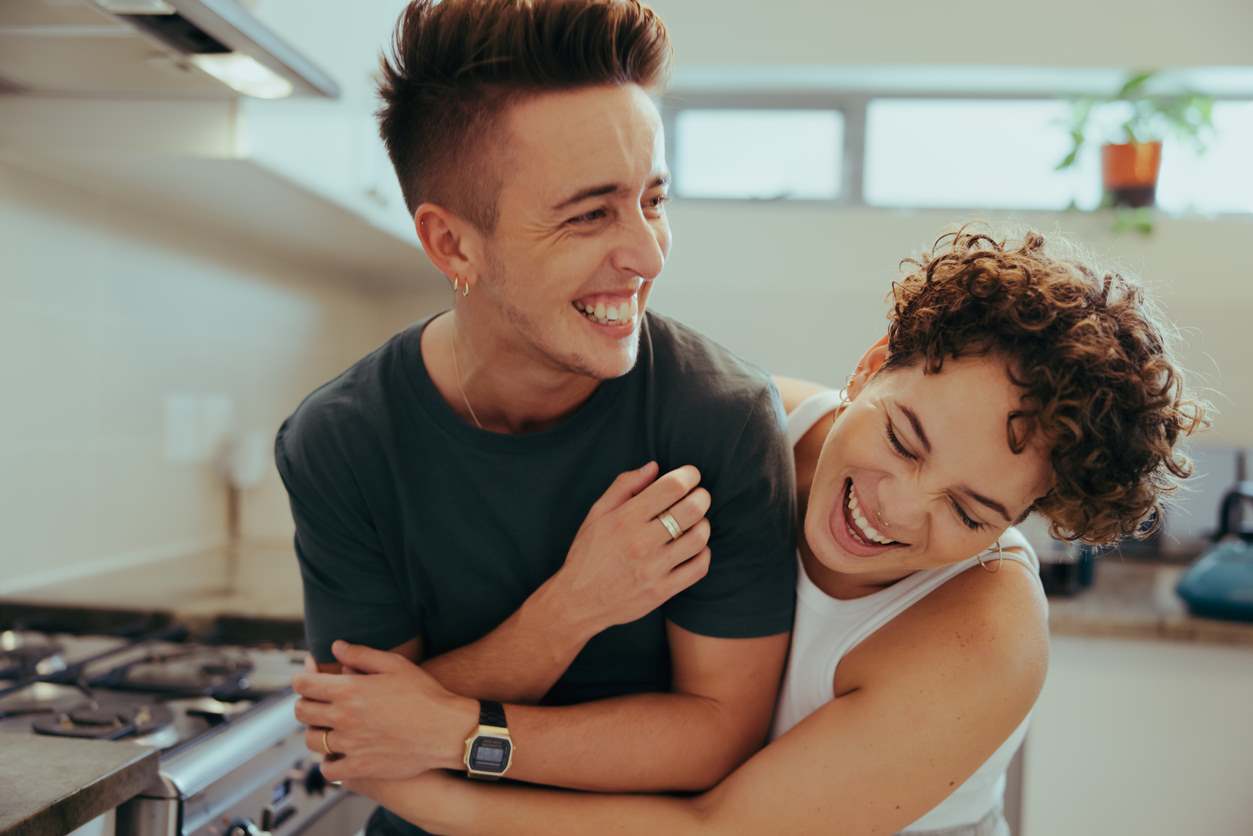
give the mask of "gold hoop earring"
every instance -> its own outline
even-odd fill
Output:
[[[454,274],[453,280],[453,284],[454,296],[460,291],[459,285],[460,279],[459,275]]]
[[[989,563],[985,561],[985,552],[981,552],[977,558],[980,566],[986,571],[990,573],[995,573],[999,571],[1003,560],[1003,553],[1001,544],[998,538],[996,542],[997,555],[997,559],[995,563],[990,565],[993,567],[989,569]]]

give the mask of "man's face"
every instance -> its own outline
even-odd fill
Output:
[[[670,231],[664,208],[669,183],[661,118],[645,91],[634,85],[586,88],[529,98],[505,113],[500,160],[503,181],[498,200],[498,224],[485,243],[487,264],[477,289],[498,308],[502,341],[511,351],[522,351],[551,368],[604,380],[623,375],[635,366],[640,326],[653,280],[660,274],[670,247]]]

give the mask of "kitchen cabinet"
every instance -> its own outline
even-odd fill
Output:
[[[1248,776],[1253,774],[1253,724],[1248,721],[1253,699],[1253,647],[1189,641],[1136,640],[1055,636],[1048,676],[1025,747],[1022,836],[1106,836],[1131,832],[1143,836],[1237,836],[1249,833],[1253,809],[1248,790]]]
[[[18,95],[0,95],[0,163],[19,166],[112,197],[139,209],[217,231],[322,270],[331,269],[361,287],[386,289],[414,287],[416,271],[431,278],[375,123],[375,70],[402,4],[377,0],[354,5],[353,14],[315,14],[305,4],[283,0],[259,0],[248,4],[254,14],[330,74],[342,88],[339,98],[295,97],[277,100],[238,98],[164,100]]]

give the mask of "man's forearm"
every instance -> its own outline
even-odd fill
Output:
[[[742,723],[732,722],[717,701],[682,693],[653,693],[601,700],[568,707],[507,706],[506,713],[515,751],[509,778],[544,785],[600,792],[650,792],[699,791],[714,785],[763,745],[767,728],[745,729]],[[451,754],[448,769],[458,766]]]
[[[596,631],[595,627],[579,620],[554,584],[548,583],[537,590],[516,613],[484,637],[471,644],[423,661],[420,665],[447,689],[463,696],[509,703],[532,704],[537,702],[549,691]]]

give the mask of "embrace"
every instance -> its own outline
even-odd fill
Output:
[[[672,54],[663,22],[637,0],[413,0],[402,15],[382,76],[380,126],[426,255],[452,288],[452,309],[413,325],[309,396],[279,430],[275,455],[292,504],[311,653],[318,669],[296,677],[297,715],[327,777],[380,802],[366,832],[474,834],[1007,834],[1001,807],[1005,770],[1024,735],[1048,665],[1048,619],[1034,552],[1014,524],[1039,513],[1057,537],[1102,545],[1144,531],[1189,464],[1176,445],[1207,422],[1206,406],[1187,395],[1156,308],[1136,282],[1057,254],[1034,232],[1013,243],[964,230],[944,236],[883,288],[888,301],[885,334],[859,357],[830,358],[829,387],[771,376],[647,305],[671,247],[665,141],[656,104]]]

